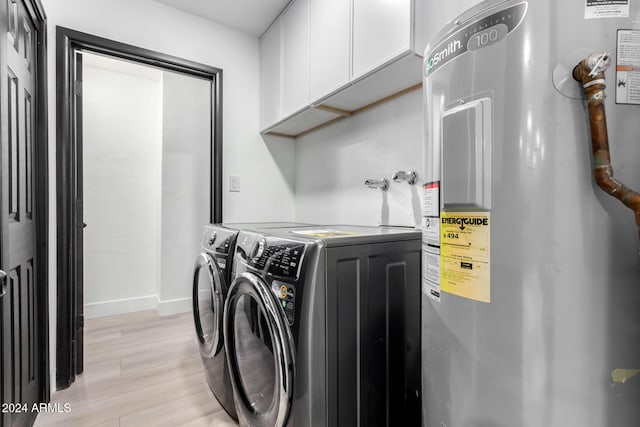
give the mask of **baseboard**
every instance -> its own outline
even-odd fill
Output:
[[[160,316],[164,316],[169,315],[187,312],[191,311],[193,306],[191,298],[182,298],[178,299],[168,300],[162,301],[157,298],[157,311]]]
[[[85,304],[84,307],[84,314],[86,319],[122,314],[140,311],[157,309],[158,301],[155,295],[141,297],[116,300],[102,302]]]

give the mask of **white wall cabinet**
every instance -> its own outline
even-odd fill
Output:
[[[411,28],[412,0],[353,0],[353,67],[352,78],[356,78],[365,74],[401,54],[411,49]]]
[[[308,106],[309,102],[309,0],[296,0],[285,12],[282,17],[283,28],[282,59],[282,115],[286,117]]]
[[[310,0],[310,101],[314,102],[349,83],[350,77],[351,51],[350,47],[351,29],[351,0]]]
[[[264,101],[261,118],[262,133],[296,136],[324,123],[349,114],[375,102],[420,84],[422,80],[422,55],[426,42],[419,17],[425,12],[422,0],[294,0],[281,15],[281,71],[278,77],[269,75],[276,67],[261,70],[261,97]],[[269,40],[276,24],[261,39],[261,63],[271,64],[278,55]],[[282,84],[280,109],[266,111],[268,104],[276,105],[272,98],[279,77]]]
[[[282,95],[282,77],[281,73],[282,65],[282,57],[281,53],[282,45],[282,22],[279,17],[271,26],[267,32],[263,35],[260,41],[260,129],[265,129],[270,125],[279,121],[282,117],[281,99]]]

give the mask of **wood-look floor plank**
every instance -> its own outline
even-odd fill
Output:
[[[70,413],[41,413],[35,423],[35,427],[101,427],[182,425],[228,427],[237,425],[220,406],[207,385],[193,329],[191,312],[162,318],[151,311],[89,320],[85,333],[85,371],[70,388],[54,393],[51,402],[72,404]]]
[[[224,411],[211,393],[207,391],[181,399],[176,400],[165,405],[149,408],[121,418],[121,427],[136,427],[143,426],[166,427],[173,427],[190,422],[194,420],[208,416],[213,415],[217,412]]]
[[[156,406],[166,404],[180,398],[193,395],[204,391],[208,391],[208,387],[202,373],[172,381],[125,393],[121,393],[109,398],[77,406],[71,405],[71,411],[66,413],[51,413],[52,417],[43,418],[41,426],[62,425],[72,427],[84,427],[135,413]]]
[[[96,381],[81,382],[67,390],[60,397],[66,399],[71,399],[75,402],[76,406],[108,399],[124,393],[142,390],[155,385],[161,385],[166,382],[178,380],[183,377],[198,374],[204,375],[199,357],[189,357],[151,368],[111,378],[106,378]]]
[[[231,419],[224,411],[219,411],[183,424],[180,424],[179,427],[236,427],[239,425]]]
[[[120,420],[116,418],[117,419],[113,419],[106,422],[93,425],[90,427],[121,427]]]
[[[124,325],[152,321],[159,317],[154,310],[148,310],[146,311],[142,311],[118,315],[101,317],[99,318],[86,319],[85,326],[84,325],[85,332],[93,332],[108,328],[114,328],[121,329]]]
[[[165,337],[156,337],[155,340],[149,340],[143,343],[123,339],[123,341],[115,343],[109,346],[102,348],[102,351],[93,352],[88,352],[85,356],[85,365],[93,365],[119,359],[146,357],[154,358],[158,355],[168,352],[184,354],[186,352],[190,353],[197,349],[194,337],[184,334],[185,335],[175,336],[169,340]],[[144,352],[139,351],[144,347]]]
[[[163,364],[167,361],[188,357],[194,354],[199,354],[198,349],[193,341],[188,341],[184,342],[180,342],[181,346],[175,345],[168,345],[158,348],[158,351],[148,352],[129,356],[121,358],[121,369],[125,372],[135,371],[148,366],[154,366]]]

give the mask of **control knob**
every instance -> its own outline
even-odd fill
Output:
[[[266,239],[262,238],[257,242],[255,243],[251,251],[251,258],[256,259],[260,258],[264,251],[266,246]]]
[[[208,246],[213,246],[213,245],[215,241],[217,236],[215,231],[212,231],[208,237],[207,243],[208,241]]]

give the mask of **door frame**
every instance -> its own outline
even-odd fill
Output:
[[[36,277],[37,298],[36,305],[38,316],[37,326],[39,330],[37,347],[40,356],[38,361],[40,381],[39,402],[50,402],[49,315],[49,260],[48,256],[49,238],[49,193],[48,118],[47,55],[47,17],[41,0],[23,0],[37,30],[34,55],[36,77],[35,90],[35,127],[33,144],[33,172],[35,224],[35,254],[40,272]],[[0,220],[0,267],[4,266],[3,259],[9,248],[7,247],[8,225],[4,220]],[[0,30],[6,32],[5,18],[8,14],[5,1],[0,8],[2,19]],[[0,55],[0,68],[6,69],[6,55],[3,45]],[[6,80],[2,79],[0,87],[0,98],[7,97]],[[2,153],[0,152],[0,175],[4,181],[6,172],[3,167]],[[4,210],[4,198],[0,198],[0,209]],[[0,125],[1,129],[8,125],[4,120]],[[3,415],[0,420],[1,425],[5,419]],[[0,75],[7,77],[4,71]]]
[[[58,26],[56,30],[56,106],[57,224],[57,306],[56,383],[57,389],[67,388],[73,383],[78,372],[74,354],[75,336],[77,330],[83,326],[84,318],[76,316],[78,296],[82,297],[76,274],[82,255],[79,251],[76,231],[79,225],[77,217],[77,205],[78,196],[76,180],[82,180],[81,165],[82,142],[80,137],[77,144],[74,137],[78,130],[74,112],[75,104],[74,100],[76,88],[74,82],[75,52],[84,51],[107,55],[209,80],[212,82],[211,103],[212,110],[211,127],[210,222],[222,222],[222,69],[206,65],[181,58]]]

